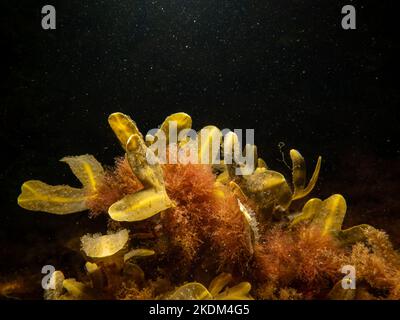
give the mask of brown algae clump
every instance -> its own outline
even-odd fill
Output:
[[[67,279],[61,269],[53,273],[50,280],[51,286],[43,292],[45,299],[322,299],[400,299],[400,255],[392,246],[386,234],[368,225],[359,225],[343,230],[342,225],[347,209],[346,201],[341,194],[335,194],[325,199],[307,198],[315,187],[321,167],[321,156],[317,161],[313,173],[307,182],[305,159],[297,150],[292,149],[289,154],[292,162],[291,183],[282,174],[269,168],[265,161],[258,157],[255,145],[246,145],[246,152],[254,158],[253,170],[244,167],[243,163],[228,160],[229,151],[239,149],[238,136],[231,131],[222,138],[222,132],[216,126],[207,126],[205,135],[189,136],[193,120],[185,112],[169,115],[154,134],[144,137],[133,120],[124,113],[113,113],[107,119],[125,153],[117,159],[114,167],[105,169],[91,154],[60,159],[66,163],[83,186],[79,188],[62,185],[53,186],[37,180],[24,182],[17,203],[27,210],[66,215],[87,210],[92,218],[106,214],[108,233],[81,234],[79,253],[86,262],[84,269]],[[354,267],[357,273],[357,287],[349,289],[342,288],[341,282],[345,275],[341,271],[344,266]],[[219,161],[199,161],[195,163],[181,159],[209,159],[211,149],[215,146],[224,153]],[[165,154],[154,146],[164,141],[166,145]],[[171,128],[183,139],[172,141]],[[6,288],[9,295],[11,286],[1,282],[0,288]],[[173,159],[177,154],[181,155],[177,161],[160,161]],[[196,152],[190,153],[194,144]]]

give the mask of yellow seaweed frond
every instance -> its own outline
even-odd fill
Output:
[[[86,285],[83,283],[76,280],[72,278],[68,279],[63,280],[63,287],[66,291],[66,293],[59,297],[59,299],[64,300],[86,300],[93,299],[92,292],[91,288]]]
[[[113,234],[104,235],[98,234],[91,235],[89,234],[81,237],[81,245],[82,249],[87,256],[93,258],[102,258],[107,257],[113,255],[119,251],[124,248],[129,239],[129,230],[123,229],[118,232]]]
[[[221,274],[214,278],[211,282],[209,286],[209,290],[212,295],[214,296],[218,294],[231,282],[233,278],[231,274],[229,273],[221,273]]]
[[[153,250],[140,248],[138,249],[133,249],[124,255],[124,262],[131,259],[132,258],[137,258],[151,256],[155,254],[155,251]]]
[[[123,268],[123,274],[126,279],[130,282],[139,283],[143,283],[145,279],[145,275],[144,272],[140,266],[132,261],[126,261]]]
[[[367,224],[360,224],[362,225],[357,225],[344,230],[339,231],[337,235],[341,242],[341,243],[349,245],[359,242],[362,242],[366,240],[366,236],[365,234],[366,230],[371,229],[373,229],[373,227]]]
[[[321,229],[323,235],[329,233],[335,233],[340,231],[346,213],[347,207],[346,202],[343,196],[339,194],[334,194],[322,202],[321,207],[317,215],[315,215],[312,221],[312,225],[317,227]]]
[[[258,169],[252,174],[248,176],[244,176],[244,188],[248,194],[255,196],[261,207],[269,207],[287,209],[292,201],[292,192],[283,175],[275,171],[267,170],[263,168]]]
[[[231,274],[227,273],[221,273],[211,281],[208,289],[200,283],[196,282],[190,282],[183,285],[174,290],[168,297],[169,300],[212,300],[210,299],[219,300],[250,300],[254,299],[250,296],[251,284],[248,282],[242,282],[232,287],[226,287],[233,279]],[[222,291],[225,287],[226,289]]]
[[[120,112],[116,112],[111,114],[108,119],[109,124],[124,149],[126,149],[126,145],[128,140],[131,135],[135,134],[141,137],[142,136],[136,124],[129,116],[124,114]]]
[[[321,207],[323,202],[319,199],[317,198],[313,198],[309,200],[308,200],[304,206],[302,210],[301,214],[297,215],[292,221],[290,225],[292,227],[303,221],[311,221],[316,214],[317,214]]]
[[[243,200],[247,199],[247,198],[243,191],[239,185],[233,181],[230,181],[228,185],[231,190],[235,196],[239,199],[243,201]]]
[[[369,230],[374,229],[374,228],[366,224],[357,225],[344,230],[341,230],[347,207],[345,199],[339,194],[335,194],[323,201],[317,198],[310,199],[304,206],[301,213],[295,217],[290,224],[290,227],[294,227],[303,222],[307,222],[311,223],[311,226],[315,227],[321,231],[323,236],[329,233],[333,235],[339,240],[342,245],[352,245],[358,242],[362,242],[366,240],[365,232]]]
[[[215,300],[253,300],[249,293],[251,289],[251,284],[248,282],[242,282],[232,287],[226,289],[226,290],[219,294],[215,296]]]
[[[160,212],[172,207],[172,203],[165,191],[158,191],[154,189],[146,189],[126,196],[112,205],[111,205],[108,211],[109,214],[112,219],[118,221],[129,221],[127,222],[140,221],[149,218]]]
[[[100,163],[91,155],[80,155],[82,156],[65,157],[59,161],[67,163],[76,177],[80,180],[83,186],[82,188],[75,188],[65,185],[52,186],[38,180],[30,180],[24,183],[21,188],[21,193],[18,199],[18,204],[24,208],[33,211],[40,211],[57,214],[68,214],[83,211],[88,209],[87,202],[95,193],[99,184],[102,180],[104,175],[104,171]]]
[[[50,281],[50,288],[44,291],[44,299],[49,300],[53,300],[60,299],[63,294],[63,283],[65,279],[64,275],[61,271],[57,270],[56,269],[51,276]]]
[[[127,153],[127,158],[132,170],[146,188],[154,188],[157,190],[164,190],[164,181],[163,176],[162,169],[157,158],[151,149],[147,148],[142,138],[136,134],[134,134],[128,139],[126,147]]]
[[[222,150],[223,160],[221,160],[219,165],[217,160],[212,163],[217,163],[214,167],[223,165],[224,169],[228,172],[229,178],[233,178],[239,175],[247,176],[252,174],[256,168],[260,167],[266,168],[265,162],[260,158],[258,158],[257,146],[253,144],[247,144],[244,146],[244,150],[241,149],[241,144],[236,133],[231,131],[227,132],[223,137],[223,141],[221,141],[222,133],[219,129],[212,126],[208,126],[204,128],[212,132],[214,130],[214,134],[209,134],[209,145],[203,148],[204,152],[211,152],[212,148],[211,144],[214,144],[214,150],[219,141]],[[249,162],[243,163],[242,156],[243,151],[245,152],[243,156]]]
[[[227,178],[233,179],[236,175],[236,169],[241,166],[236,162],[237,159],[235,155],[241,152],[240,147],[239,138],[235,132],[229,131],[224,137],[223,144],[220,145],[223,151],[224,162],[224,166],[226,170],[227,174]]]
[[[257,161],[257,168],[263,168],[268,169],[268,167],[266,163],[262,158],[258,158]]]
[[[212,296],[205,286],[197,282],[191,282],[179,287],[171,294],[166,298],[169,300],[208,300],[212,299]]]
[[[86,300],[95,298],[92,288],[87,285],[72,278],[65,279],[64,274],[60,271],[56,270],[52,275],[50,279],[50,288],[44,291],[44,298],[47,300]]]
[[[216,159],[212,159],[212,156],[217,154],[219,154],[215,152],[218,151],[218,153],[221,144],[222,134],[220,130],[215,126],[209,125],[200,130],[198,133],[197,141],[198,145],[198,163],[207,164],[215,163]]]
[[[138,221],[146,219],[158,213],[167,209],[172,206],[172,202],[166,193],[162,169],[155,155],[145,144],[142,138],[138,135],[134,133],[128,140],[126,145],[127,157],[130,166],[132,170],[142,183],[147,189],[126,196],[109,207],[108,213],[113,220],[120,221]]]
[[[146,219],[172,206],[172,203],[165,191],[165,188],[162,169],[156,156],[152,150],[146,146],[142,135],[137,128],[136,124],[127,116],[121,113],[113,113],[109,118],[109,122],[111,126],[127,153],[127,160],[132,170],[146,189],[136,193],[128,195],[110,206],[108,212],[112,219],[118,221],[138,221]],[[170,116],[166,119],[161,127],[164,132],[168,133],[170,121],[176,121],[179,128],[187,128],[191,126],[191,118],[187,114],[181,113],[177,113]]]
[[[22,184],[21,193],[18,198],[18,205],[25,209],[33,211],[39,211],[63,215],[83,211],[87,209],[86,202],[87,197],[84,189],[75,188],[65,185],[52,186],[37,180],[30,180]]]
[[[221,273],[216,277],[212,280],[209,286],[209,291],[215,300],[249,300],[253,298],[249,294],[252,285],[248,282],[242,282],[232,287],[226,287],[231,282],[233,278],[230,273]],[[223,291],[224,287],[226,289]]]
[[[293,195],[292,200],[297,200],[303,198],[309,194],[313,189],[318,179],[319,174],[321,165],[322,158],[320,155],[318,158],[317,163],[312,176],[306,188],[305,186],[306,178],[306,169],[305,160],[297,150],[292,149],[290,152],[290,156],[292,160],[292,170],[294,191]]]
[[[316,198],[311,199],[303,206],[302,213],[294,218],[290,225],[292,227],[303,221],[309,221],[313,227],[321,230],[323,236],[329,233],[337,235],[341,230],[342,224],[346,213],[347,207],[346,202],[343,196],[339,194],[335,194],[322,201]]]
[[[79,179],[83,186],[86,190],[92,192],[96,192],[99,183],[102,179],[104,175],[104,170],[100,163],[91,155],[80,155],[82,156],[63,157],[60,161],[67,163],[70,167],[75,176]]]
[[[170,122],[175,122],[176,124],[176,130],[177,130],[176,134],[180,135],[179,134],[182,130],[187,129],[191,129],[192,125],[192,120],[191,118],[188,114],[182,112],[176,113],[175,113],[168,116],[164,121],[160,127],[160,129],[164,132],[167,144],[169,142],[169,138]]]
[[[295,198],[299,193],[300,192],[301,193],[305,186],[306,180],[306,167],[304,159],[298,151],[294,149],[293,149],[291,150],[290,151],[290,155],[292,162],[292,178],[294,190],[293,198]]]
[[[96,272],[96,271],[100,269],[99,268],[97,264],[96,263],[86,262],[85,267],[85,268],[89,275],[90,274]]]
[[[85,267],[87,273],[91,280],[92,286],[93,288],[97,290],[101,290],[104,288],[106,281],[105,277],[101,269],[96,263],[86,262]]]
[[[228,183],[230,178],[229,176],[229,172],[226,170],[225,170],[217,176],[216,181],[222,184],[224,184]]]

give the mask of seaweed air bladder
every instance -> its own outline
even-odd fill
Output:
[[[105,214],[107,218],[107,232],[81,235],[78,254],[86,262],[81,272],[67,274],[62,265],[51,275],[49,287],[44,290],[44,299],[400,299],[400,255],[392,246],[385,232],[368,225],[359,225],[346,229],[341,229],[347,207],[344,196],[335,194],[325,199],[311,198],[311,194],[317,182],[321,165],[321,156],[317,160],[313,172],[308,181],[305,160],[296,149],[289,150],[292,164],[291,179],[272,169],[257,154],[257,148],[251,144],[246,146],[247,161],[229,161],[229,151],[238,147],[238,135],[234,132],[223,133],[216,126],[208,126],[196,135],[186,134],[193,131],[191,117],[183,112],[170,115],[151,135],[143,136],[135,122],[127,115],[118,112],[110,115],[108,121],[122,148],[123,155],[116,158],[115,167],[105,169],[93,155],[68,156],[61,159],[83,185],[79,188],[62,185],[53,186],[37,180],[26,181],[22,185],[18,203],[23,209],[59,215],[61,221],[70,215],[85,211],[93,219]],[[357,285],[349,289],[342,285],[345,275],[341,271],[344,266],[355,267]],[[223,152],[211,162],[201,161],[215,145]],[[182,139],[175,141],[168,141],[172,124]],[[165,153],[156,146],[162,139],[166,142]],[[182,161],[189,158],[200,161]]]

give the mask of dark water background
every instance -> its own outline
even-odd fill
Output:
[[[17,206],[16,201],[22,182],[31,179],[39,179],[51,184],[78,185],[67,167],[57,161],[64,156],[90,153],[103,163],[111,165],[114,157],[123,154],[107,123],[107,115],[118,110],[130,114],[144,132],[159,125],[169,113],[183,111],[191,114],[196,130],[209,123],[224,128],[254,128],[260,154],[273,169],[290,174],[280,161],[279,142],[285,142],[284,152],[294,147],[302,152],[311,170],[318,155],[322,155],[324,160],[318,188],[314,195],[324,197],[337,192],[344,194],[349,204],[346,226],[366,222],[386,229],[396,244],[400,244],[399,165],[399,49],[397,16],[393,1],[328,1],[284,0],[266,1],[233,0],[85,1],[8,1],[2,1],[2,49],[5,53],[0,113],[0,139],[3,162],[1,173],[0,250],[0,273],[27,267],[25,255],[34,254],[38,265],[52,259],[48,251],[29,250],[38,243],[55,244],[60,235],[76,232],[87,219],[86,214],[61,217],[25,211]],[[357,10],[357,30],[347,31],[341,29],[341,7],[346,4],[354,4]],[[41,6],[51,4],[57,8],[57,30],[45,31],[41,29]]]

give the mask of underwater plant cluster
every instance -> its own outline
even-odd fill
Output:
[[[338,299],[400,299],[400,254],[394,249],[385,232],[365,224],[342,229],[347,207],[343,195],[335,194],[325,199],[309,198],[318,179],[322,160],[320,156],[308,184],[305,160],[298,150],[290,150],[292,176],[290,183],[284,175],[269,168],[266,162],[257,156],[257,148],[253,146],[255,170],[250,174],[238,175],[239,163],[225,163],[223,158],[218,164],[160,163],[151,148],[152,142],[146,141],[133,120],[125,114],[113,113],[107,118],[125,154],[116,158],[114,167],[105,168],[91,155],[71,156],[62,158],[82,184],[81,189],[64,185],[53,186],[37,180],[31,180],[23,183],[17,204],[28,210],[51,213],[62,216],[87,211],[90,218],[95,219],[101,215],[108,216],[107,233],[82,234],[80,238],[81,272],[57,270],[51,274],[49,289],[44,290],[44,299]],[[190,129],[192,125],[191,117],[183,112],[169,115],[159,128],[168,137],[169,122],[176,121],[178,130]],[[356,289],[345,289],[342,284],[344,266],[353,266],[356,272]],[[212,129],[207,138],[197,141],[199,158],[208,150],[219,129],[209,125]],[[238,137],[233,133],[224,137],[231,140],[220,145],[222,149],[233,146]],[[173,146],[184,153],[189,143],[189,138]],[[157,161],[148,162],[149,156]]]

